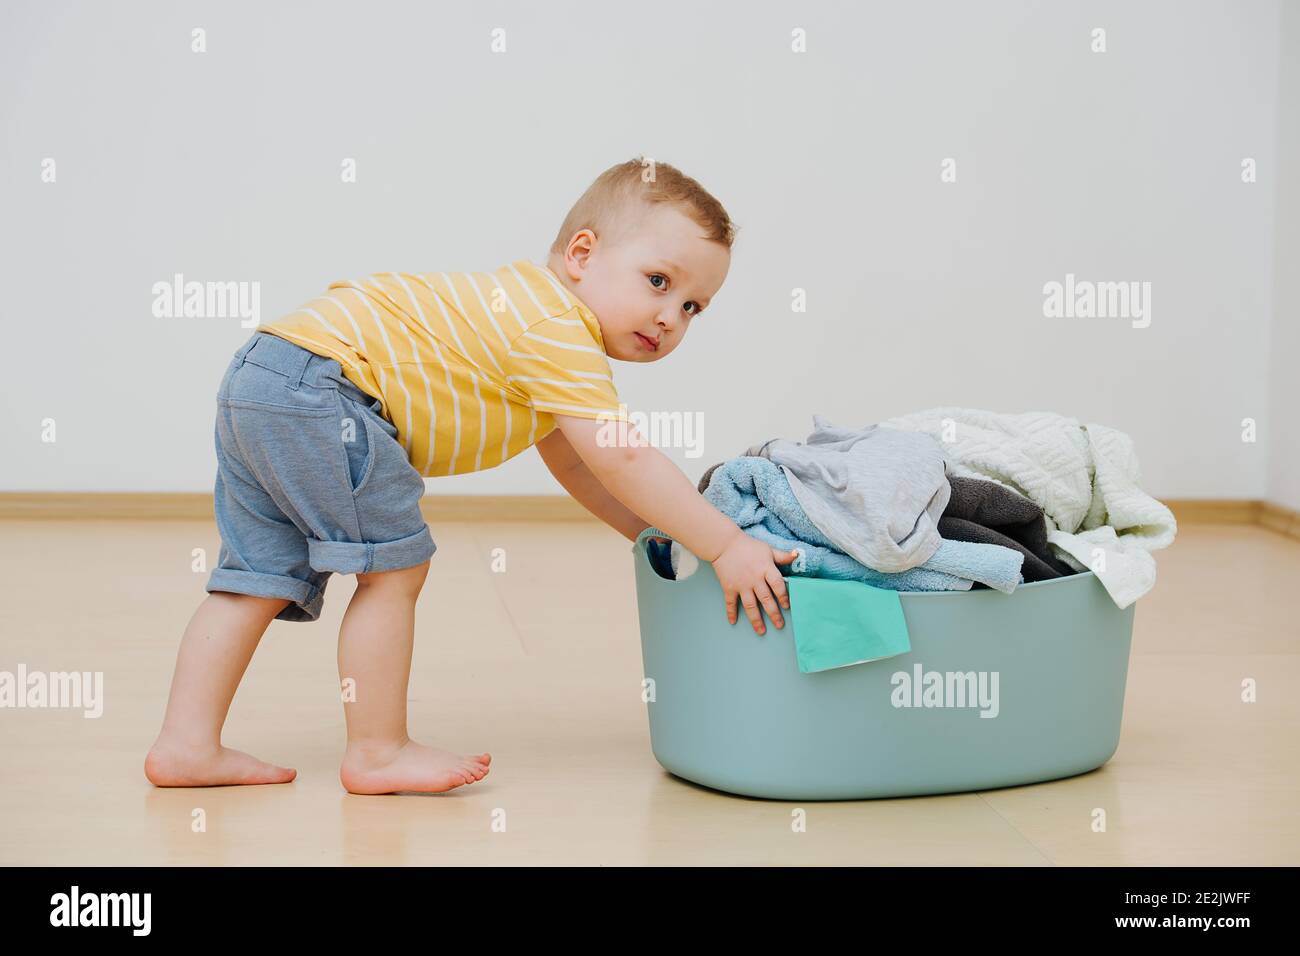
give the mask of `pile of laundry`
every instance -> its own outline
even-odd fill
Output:
[[[967,590],[983,586],[1010,593],[1023,581],[1041,581],[1092,570],[1120,609],[1127,607],[1155,586],[1155,562],[1151,552],[1172,544],[1177,527],[1171,510],[1138,488],[1138,465],[1131,438],[1117,430],[1046,412],[1007,414],[942,406],[855,429],[839,428],[814,414],[814,430],[805,442],[772,438],[708,469],[698,485],[702,494],[750,535],[798,556],[781,569],[787,575],[859,581],[889,591]],[[666,577],[679,577],[686,557],[675,542],[650,553],[657,572]]]

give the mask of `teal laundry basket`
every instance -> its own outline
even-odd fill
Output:
[[[651,566],[645,538],[666,533],[648,527],[634,542],[637,599],[652,750],[657,761],[672,774],[724,792],[784,800],[841,800],[955,792],[1013,786],[1081,774],[1105,764],[1118,746],[1135,605],[1120,611],[1092,572],[1021,585],[1010,595],[993,590],[899,593],[910,637],[909,653],[815,673],[799,672],[791,610],[783,613],[785,627],[777,630],[765,616],[766,634],[757,636],[743,612],[735,625],[727,624],[723,591],[708,561],[683,581],[661,578]],[[937,673],[946,693],[916,694]],[[968,692],[984,679],[985,706]],[[867,587],[857,582],[834,582],[838,588]]]

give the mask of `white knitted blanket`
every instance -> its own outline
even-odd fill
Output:
[[[1045,412],[1010,414],[943,406],[880,422],[886,427],[925,432],[941,443],[952,475],[992,479],[1029,497],[1045,511],[1049,543],[1061,559],[1079,570],[1093,570],[1119,608],[1127,607],[1155,586],[1156,563],[1150,552],[1171,545],[1178,529],[1171,510],[1138,488],[1139,468],[1132,440],[1123,432],[1101,425],[1082,425],[1075,419]]]

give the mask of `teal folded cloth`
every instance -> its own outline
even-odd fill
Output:
[[[891,657],[910,651],[910,639],[898,591],[876,588],[860,582],[790,575],[787,580],[790,603],[789,613],[793,629],[799,670],[805,674]]]

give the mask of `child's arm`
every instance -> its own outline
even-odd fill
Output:
[[[783,554],[743,532],[733,521],[704,499],[686,476],[671,460],[649,444],[630,443],[604,444],[598,440],[602,432],[618,429],[609,422],[555,415],[557,429],[607,493],[640,518],[668,533],[695,555],[712,563],[726,598],[728,621],[735,623],[735,603],[738,596],[756,632],[764,633],[759,603],[778,628],[784,625],[777,603],[789,608],[786,584],[774,560],[793,561],[793,553]]]
[[[558,427],[536,444],[538,452],[552,474],[570,495],[594,515],[632,541],[648,526],[649,522],[641,518],[611,495],[572,448]]]

